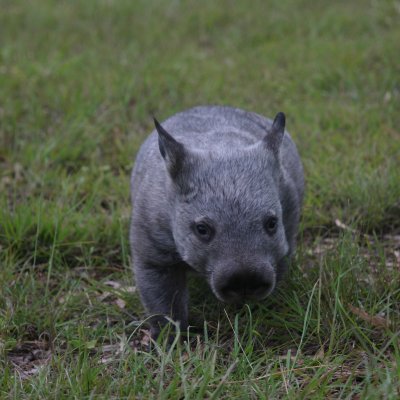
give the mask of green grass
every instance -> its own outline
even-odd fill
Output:
[[[57,398],[200,398],[397,399],[400,395],[400,110],[400,7],[395,1],[270,1],[167,1],[41,1],[31,2],[0,0],[0,398],[30,399]],[[192,285],[191,311],[201,332],[167,347],[162,339],[152,352],[145,352],[147,337],[143,314],[130,269],[128,237],[129,212],[129,176],[136,151],[152,127],[152,114],[161,119],[196,104],[228,104],[272,116],[280,110],[287,114],[287,126],[299,148],[305,167],[307,189],[298,252],[287,280],[265,304],[223,308],[205,286]]]

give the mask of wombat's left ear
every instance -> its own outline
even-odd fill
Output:
[[[158,139],[159,149],[161,154],[165,161],[168,170],[172,178],[176,179],[181,172],[183,163],[186,156],[186,152],[183,144],[174,139],[161,125],[155,117],[154,119],[155,126],[158,133]]]
[[[272,125],[269,131],[264,138],[264,142],[267,146],[267,148],[273,152],[276,156],[279,154],[279,150],[283,139],[285,128],[285,115],[283,112],[279,112],[275,117]]]

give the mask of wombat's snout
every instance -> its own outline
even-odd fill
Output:
[[[260,272],[252,272],[245,271],[234,273],[219,280],[214,287],[216,296],[225,302],[241,302],[247,300],[261,300],[271,293],[275,286],[275,277],[273,273],[267,272],[262,273]]]

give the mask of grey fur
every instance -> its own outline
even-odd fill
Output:
[[[294,252],[304,188],[303,170],[296,147],[285,128],[285,115],[279,112],[273,122],[257,114],[229,107],[215,106],[200,106],[178,113],[160,124],[155,120],[156,128],[143,144],[138,154],[131,178],[132,211],[130,238],[136,282],[143,303],[149,314],[154,315],[152,322],[152,336],[156,337],[167,316],[180,323],[182,330],[188,326],[188,293],[186,285],[186,272],[192,269],[204,276],[218,299],[229,302],[250,299],[260,300],[270,294],[286,269],[286,261]]]

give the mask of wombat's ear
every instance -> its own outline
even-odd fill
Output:
[[[158,140],[159,148],[160,152],[166,163],[169,172],[172,178],[175,179],[181,170],[184,160],[186,156],[186,152],[184,147],[181,143],[177,141],[163,128],[156,118],[154,118],[155,127],[158,133]]]
[[[285,128],[285,115],[283,112],[279,112],[276,116],[271,127],[269,131],[264,138],[264,141],[268,148],[276,155],[278,155],[284,134]]]

